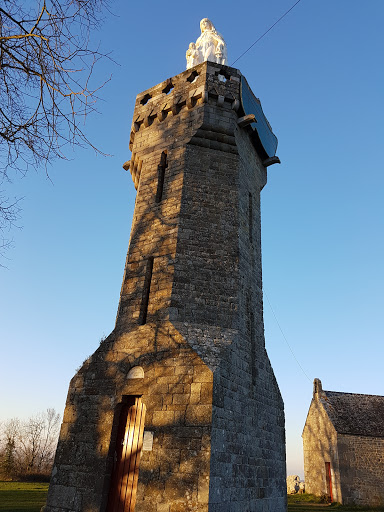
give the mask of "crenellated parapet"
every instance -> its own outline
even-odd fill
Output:
[[[260,112],[255,114],[246,111],[242,96],[242,91],[244,80],[239,70],[207,61],[183,72],[139,94],[136,99],[130,135],[129,148],[132,152],[131,159],[123,165],[125,170],[130,170],[136,190],[139,182],[142,164],[142,148],[148,151],[151,146],[151,137],[146,137],[149,132],[152,136],[157,129],[162,131],[173,130],[178,122],[177,117],[195,110],[200,111],[205,106],[219,107],[221,112],[226,111],[231,114],[226,120],[218,119],[216,107],[214,116],[208,108],[198,124],[196,118],[190,117],[188,126],[183,128],[183,136],[189,135],[193,144],[213,149],[218,149],[232,153],[237,153],[234,133],[237,126],[247,131],[255,148],[261,155],[265,167],[279,161],[277,157],[267,154],[252,128],[258,122],[270,129],[270,137],[274,137],[269,124],[262,112],[259,100],[254,97],[254,103],[259,104]],[[159,142],[154,139],[154,146]],[[144,138],[145,144],[141,144]]]

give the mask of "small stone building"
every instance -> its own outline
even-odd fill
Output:
[[[313,396],[303,432],[304,465],[306,492],[318,495],[327,494],[332,501],[347,504],[378,506],[384,504],[384,396],[337,392],[323,390],[320,379],[315,379]]]

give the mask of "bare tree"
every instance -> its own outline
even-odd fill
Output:
[[[60,426],[60,416],[53,408],[48,408],[46,412],[30,417],[27,421],[23,422],[15,418],[6,422],[2,428],[1,467],[2,477],[8,478],[21,477],[27,477],[30,475],[49,475],[53,461],[57,443]]]
[[[25,172],[31,167],[45,166],[55,158],[65,158],[65,148],[72,145],[94,147],[83,132],[82,121],[95,107],[98,89],[105,84],[92,85],[92,72],[97,61],[104,56],[91,42],[91,34],[99,24],[101,12],[105,0],[5,0],[0,5],[0,182],[11,179],[10,170]],[[4,199],[0,204],[0,217],[14,216],[17,209]]]
[[[12,479],[16,476],[17,470],[17,461],[16,448],[17,438],[20,431],[20,423],[18,419],[11,419],[4,423],[1,428],[2,448],[0,454],[0,473],[2,478]]]
[[[5,0],[4,8],[0,7],[1,32],[0,37],[0,118],[1,158],[6,157],[6,165],[17,168],[49,162],[54,157],[63,157],[63,146],[70,144],[90,145],[80,126],[80,118],[94,109],[97,88],[90,87],[90,80],[95,63],[102,57],[98,50],[90,47],[90,33],[99,23],[101,0],[45,0],[33,2],[22,0]]]
[[[49,469],[54,457],[60,424],[60,416],[56,413],[54,409],[50,408],[45,412],[32,417],[27,421],[22,424],[17,439],[19,464],[22,471],[28,473],[46,473]]]

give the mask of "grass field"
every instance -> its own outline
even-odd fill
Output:
[[[309,494],[303,494],[301,495],[288,495],[288,512],[330,512],[334,511],[341,512],[384,512],[384,508],[361,507],[343,506],[339,504],[325,504],[319,503],[319,498]]]
[[[49,483],[3,482],[0,482],[0,511],[5,512],[40,512],[41,507],[45,504]],[[334,511],[341,512],[384,512],[384,508],[355,507],[343,506],[336,504],[329,505],[319,503],[319,499],[309,494],[301,495],[288,495],[288,512],[330,512]]]
[[[0,511],[15,512],[40,512],[41,507],[45,504],[49,483],[34,483],[12,482],[0,482]]]

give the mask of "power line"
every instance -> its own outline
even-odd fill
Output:
[[[254,46],[271,30],[298,4],[301,0],[297,0],[295,4],[280,17],[271,27],[256,40],[253,44],[236,59],[231,65],[232,66],[241,58]]]
[[[276,322],[285,341],[291,352],[293,357],[305,376],[310,382],[312,382],[311,380],[306,373],[296,357],[279,323],[275,313],[270,302],[267,294],[264,288],[263,293],[266,298],[274,317]]]

